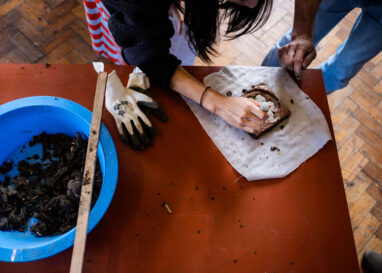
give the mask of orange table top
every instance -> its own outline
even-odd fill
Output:
[[[295,272],[308,273],[359,272],[357,257],[335,141],[330,141],[320,151],[285,178],[252,182],[248,182],[233,169],[214,145],[180,96],[170,90],[160,90],[155,87],[152,91],[153,97],[158,100],[169,117],[169,123],[163,124],[153,117],[153,121],[159,130],[159,136],[155,138],[153,147],[143,152],[132,150],[120,140],[113,118],[104,108],[103,121],[113,137],[117,150],[119,162],[119,176],[117,188],[111,206],[99,224],[88,236],[83,272],[145,272],[185,273],[226,272]],[[57,96],[72,100],[88,108],[92,108],[97,76],[91,65],[52,65],[47,68],[43,65],[24,65],[0,64],[0,104],[23,97],[41,95]],[[39,261],[24,263],[0,263],[0,272],[47,272],[52,273],[69,272],[72,248],[59,254]],[[328,105],[320,70],[309,70],[304,72],[299,85],[323,111],[333,134]],[[200,80],[209,73],[218,71],[221,67],[186,67],[188,71]],[[106,71],[116,70],[123,82],[127,82],[128,76],[134,67],[108,65]],[[165,201],[173,211],[171,215],[160,205]]]

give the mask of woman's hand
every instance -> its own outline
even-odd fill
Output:
[[[216,114],[226,121],[229,125],[236,127],[245,131],[249,133],[253,133],[257,130],[259,130],[267,117],[266,113],[260,109],[259,103],[254,100],[248,98],[240,97],[227,97],[220,94],[213,90],[209,89],[205,95],[203,102],[203,106],[208,110]]]

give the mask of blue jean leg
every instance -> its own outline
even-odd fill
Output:
[[[361,13],[354,24],[349,36],[337,49],[336,53],[318,67],[322,70],[327,93],[330,93],[338,89],[345,87],[351,79],[353,77],[357,74],[365,63],[382,51],[382,4],[381,2],[375,5],[370,4],[364,7]]]

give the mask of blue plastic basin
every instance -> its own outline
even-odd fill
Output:
[[[82,106],[69,100],[55,97],[40,96],[38,97],[29,97],[9,102],[0,106],[0,165],[21,146],[28,144],[32,137],[45,131],[49,134],[58,133],[63,133],[74,137],[78,131],[88,137],[90,129],[91,117],[91,112]],[[61,235],[44,237],[36,237],[29,231],[24,232],[12,231],[0,231],[0,260],[10,262],[20,262],[31,261],[48,257],[58,253],[72,246],[74,242],[75,232],[75,227],[73,229]],[[103,175],[103,184],[97,201],[91,211],[88,226],[88,234],[102,218],[110,204],[116,187],[118,171],[118,164],[116,150],[113,142],[111,136],[104,125],[102,123],[100,134],[100,142],[98,148],[98,158]]]

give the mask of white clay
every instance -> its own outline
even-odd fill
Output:
[[[261,102],[260,107],[263,111],[266,111],[268,115],[268,119],[267,120],[272,122],[272,121],[276,120],[275,119],[274,115],[275,105],[273,101],[266,101],[265,97],[261,95],[257,95],[255,98],[255,101]]]

